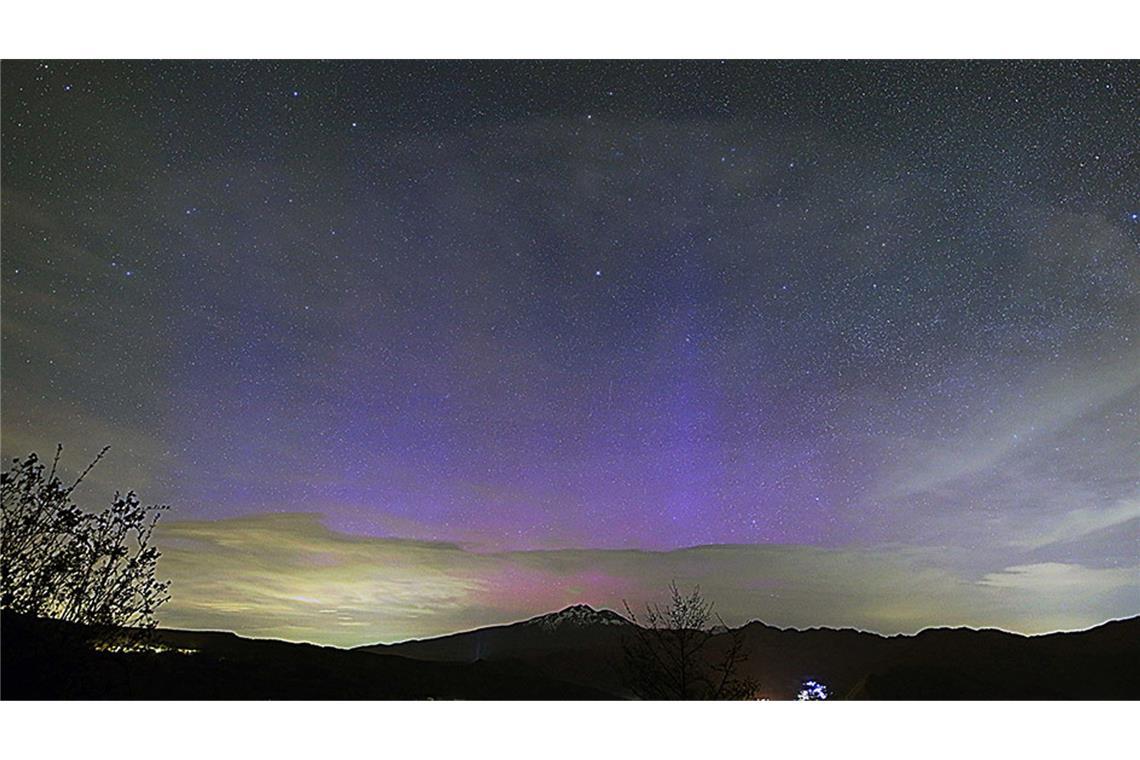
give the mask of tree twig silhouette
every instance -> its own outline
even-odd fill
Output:
[[[705,600],[697,586],[688,596],[681,592],[674,581],[670,585],[670,602],[663,608],[657,604],[647,604],[644,620],[639,619],[627,602],[622,600],[632,625],[623,644],[623,677],[626,687],[641,699],[666,700],[740,699],[752,696],[758,685],[739,674],[739,666],[749,658],[741,630],[729,629],[713,611],[713,603]],[[724,653],[715,652],[724,641]],[[710,625],[714,618],[718,626]]]
[[[166,505],[143,505],[133,491],[115,494],[110,507],[92,514],[75,505],[71,495],[109,450],[105,447],[70,486],[64,486],[57,472],[63,446],[58,446],[49,472],[34,453],[12,461],[12,467],[0,474],[0,491],[2,543],[0,547],[0,608],[24,615],[52,618],[82,626],[98,646],[128,649],[144,645],[157,623],[154,612],[169,599],[169,582],[157,579],[158,550],[152,542],[154,528]]]

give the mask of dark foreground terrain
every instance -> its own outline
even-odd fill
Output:
[[[515,664],[424,662],[394,655],[375,655],[336,648],[239,637],[230,633],[161,630],[156,635],[155,647],[166,651],[130,653],[95,651],[82,643],[81,637],[52,621],[21,619],[4,615],[0,632],[0,699],[138,699],[155,700],[334,699],[338,700],[423,699],[597,699],[611,696],[605,692],[529,673]]]
[[[1086,631],[1029,637],[995,630],[931,628],[914,635],[885,636],[847,629],[781,629],[753,621],[741,629],[749,657],[740,670],[760,684],[759,698],[793,699],[806,678],[826,683],[833,698],[906,700],[923,699],[1140,699],[1140,617],[1105,624]],[[419,641],[363,647],[363,651],[400,655],[438,662],[526,662],[528,671],[621,694],[618,669],[603,664],[620,662],[622,639],[629,622],[614,613],[579,606],[528,621]]]
[[[0,657],[0,697],[7,699],[607,699],[627,697],[620,678],[621,644],[631,625],[615,613],[578,606],[527,621],[420,641],[346,649],[243,638],[227,633],[160,630],[152,651],[124,653],[92,650],[82,630],[52,622],[3,615]],[[1108,623],[1086,631],[1029,637],[992,630],[932,629],[910,636],[885,636],[849,630],[782,630],[753,621],[742,629],[750,655],[743,671],[760,683],[759,698],[793,699],[804,678],[826,683],[835,699],[1140,699],[1140,617]]]

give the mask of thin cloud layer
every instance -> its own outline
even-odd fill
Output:
[[[428,636],[521,619],[579,601],[620,610],[623,598],[636,608],[659,597],[670,579],[686,586],[699,583],[730,625],[756,619],[779,626],[850,626],[887,633],[910,632],[933,625],[993,626],[1026,632],[1084,627],[1140,610],[1140,574],[1137,567],[1100,569],[1058,562],[1000,567],[975,580],[946,569],[950,563],[938,550],[907,548],[831,549],[789,545],[720,545],[661,552],[634,550],[576,550],[479,553],[455,544],[354,536],[329,529],[314,514],[269,514],[237,519],[170,523],[161,528],[161,572],[173,580],[173,598],[160,615],[163,626],[231,630],[243,635],[309,641],[345,646]]]

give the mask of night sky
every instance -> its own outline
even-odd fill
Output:
[[[515,619],[579,601],[610,607],[660,596],[666,582],[700,583],[731,623],[754,618],[781,625],[851,625],[891,632],[938,624],[996,625],[1028,632],[1082,626],[1140,612],[1140,66],[1133,62],[545,62],[351,62],[125,63],[4,61],[2,72],[2,456],[50,455],[58,441],[75,471],[107,443],[113,448],[76,496],[96,508],[118,487],[169,505],[162,570],[175,581],[162,623],[344,644],[396,639]]]

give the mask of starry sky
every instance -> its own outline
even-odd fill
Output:
[[[730,622],[756,618],[783,625],[853,625],[891,633],[939,624],[997,625],[1027,632],[1082,626],[1140,612],[1140,67],[1134,62],[603,62],[132,62],[4,61],[2,68],[2,445],[4,458],[65,446],[65,464],[78,471],[104,444],[113,448],[76,496],[95,507],[125,488],[172,507],[162,534],[174,597],[161,622],[341,644],[400,639],[515,619],[579,601],[608,606],[655,596],[671,578],[704,585]]]

